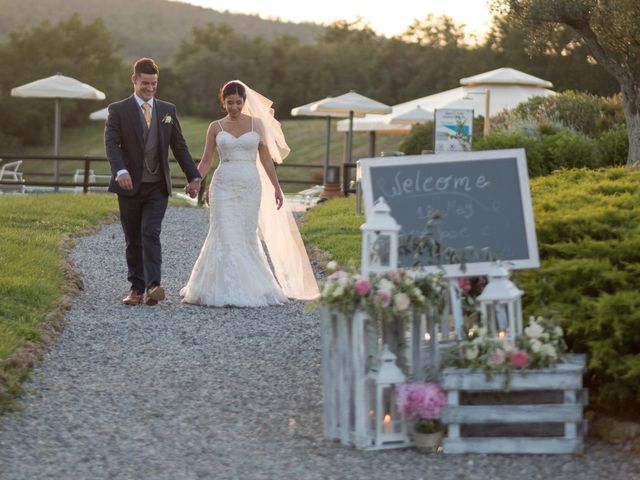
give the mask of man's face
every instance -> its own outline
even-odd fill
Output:
[[[148,101],[154,97],[157,88],[158,78],[158,74],[152,74],[140,73],[142,74],[132,76],[132,81],[134,86],[134,90],[137,96],[143,100]]]

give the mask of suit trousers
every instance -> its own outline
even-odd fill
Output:
[[[128,279],[133,289],[143,292],[147,289],[161,283],[161,246],[160,242],[161,224],[167,208],[168,200],[168,194],[165,181],[150,183],[142,183],[136,195],[132,196],[118,195],[120,218],[126,242],[126,259],[128,267]]]

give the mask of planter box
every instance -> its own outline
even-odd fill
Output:
[[[443,442],[444,453],[519,453],[556,454],[581,453],[583,449],[583,438],[587,425],[583,418],[583,407],[587,401],[587,392],[582,387],[582,377],[585,365],[584,355],[572,355],[565,362],[548,369],[527,370],[513,374],[509,391],[505,391],[505,375],[497,375],[491,380],[487,380],[484,372],[473,372],[467,369],[447,368],[443,370],[442,385],[448,394],[448,405],[444,411],[442,420],[449,432]]]

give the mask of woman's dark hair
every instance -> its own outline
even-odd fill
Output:
[[[236,94],[243,98],[243,100],[246,100],[246,91],[245,86],[237,82],[232,81],[227,83],[221,88],[219,96],[220,98],[220,103],[224,106],[224,99],[231,95]]]

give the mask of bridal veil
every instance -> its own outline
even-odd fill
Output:
[[[286,200],[280,210],[276,209],[272,185],[263,168],[258,165],[262,187],[262,195],[258,221],[258,233],[260,238],[266,245],[276,278],[287,297],[304,300],[315,299],[320,293],[297,225]],[[259,120],[258,125],[262,125],[263,131],[259,132],[274,162],[280,164],[290,152],[279,122],[275,118],[272,106],[273,102],[240,81],[232,80],[243,85],[246,90],[246,98],[242,112]],[[255,160],[259,162],[259,157]]]

